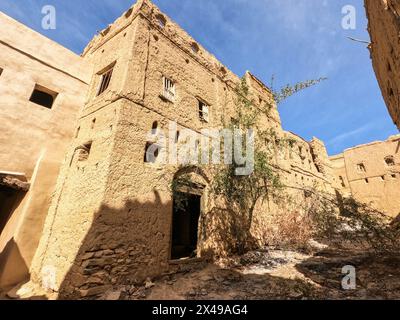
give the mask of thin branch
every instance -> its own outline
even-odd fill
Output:
[[[362,40],[350,37],[347,37],[348,39],[356,42],[364,43],[369,45],[371,43],[368,41]]]

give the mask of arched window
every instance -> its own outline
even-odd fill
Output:
[[[158,24],[161,28],[164,28],[166,25],[167,21],[165,17],[163,15],[159,14],[156,17]]]
[[[197,43],[195,42],[194,42],[191,44],[191,48],[194,53],[198,53],[200,49]]]
[[[366,168],[364,164],[363,163],[359,163],[358,165],[357,163],[357,170],[362,173],[365,172],[366,172]]]
[[[145,147],[144,158],[144,162],[147,163],[155,163],[159,155],[161,147],[159,145],[149,142],[147,142]]]
[[[131,7],[127,12],[126,10],[125,17],[126,18],[128,18],[130,15],[131,17],[131,15],[133,11],[133,10]]]
[[[385,162],[387,166],[395,166],[395,161],[393,156],[388,156],[385,158]]]

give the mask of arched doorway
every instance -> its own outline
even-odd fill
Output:
[[[194,258],[198,256],[198,246],[200,230],[200,220],[205,205],[204,196],[206,186],[209,182],[206,176],[202,170],[196,167],[187,167],[178,171],[174,176],[173,205],[172,225],[171,246],[171,259],[176,260],[188,258]]]
[[[172,236],[171,259],[174,260],[185,258],[193,258],[197,256],[198,235],[199,229],[199,220],[201,212],[201,195],[179,192],[174,196],[173,213]]]

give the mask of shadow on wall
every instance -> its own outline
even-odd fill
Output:
[[[391,225],[395,228],[400,228],[400,213],[391,223]]]
[[[221,203],[225,203],[225,205],[218,206],[214,206],[206,215],[202,217],[200,222],[201,228],[200,238],[203,245],[201,255],[205,257],[220,257],[235,254],[243,254],[247,249],[252,247],[256,240],[251,233],[246,227],[249,223],[249,219],[246,214],[233,208],[233,205],[228,203],[224,200],[220,199]]]
[[[0,254],[0,288],[7,289],[25,280],[29,279],[29,271],[27,266],[14,239],[11,239]]]
[[[0,235],[3,230],[14,213],[21,203],[26,193],[22,191],[17,190],[4,186],[0,185]]]
[[[207,259],[213,259],[235,253],[243,253],[247,248],[251,247],[255,240],[247,226],[251,225],[250,218],[247,210],[243,210],[233,201],[229,201],[227,197],[214,197],[210,198],[212,183],[206,172],[202,169],[196,166],[186,166],[177,171],[174,176],[175,191],[184,190],[189,194],[201,184],[200,193],[194,194],[201,194],[203,204],[199,221],[198,246],[199,252],[201,257]]]
[[[89,298],[110,290],[113,285],[126,285],[142,283],[148,277],[153,278],[161,275],[171,269],[170,262],[171,257],[173,205],[170,193],[161,194],[155,190],[144,198],[153,200],[141,201],[134,199],[125,202],[123,207],[117,208],[108,204],[103,204],[94,217],[93,222],[82,243],[72,265],[63,279],[59,289],[59,299]],[[200,229],[199,240],[200,256],[204,258],[214,257],[219,253],[234,251],[241,242],[237,239],[243,237],[241,229],[244,222],[242,216],[235,214],[234,210],[230,210],[214,208],[206,213],[202,212],[199,223]]]
[[[17,284],[29,278],[29,271],[17,245],[13,237],[6,243],[7,239],[4,243],[5,245],[3,249],[0,253],[0,288],[6,288]],[[25,192],[16,190],[2,186],[0,186],[0,234],[7,228],[7,224],[13,216],[20,205],[26,194]]]
[[[135,284],[143,281],[148,277],[157,276],[169,269],[172,205],[171,200],[163,202],[158,191],[154,191],[153,202],[142,202],[135,200],[128,200],[122,208],[116,209],[104,204],[95,215],[93,223],[82,244],[72,266],[63,280],[59,290],[61,299],[82,298],[98,295],[108,290],[115,284]]]

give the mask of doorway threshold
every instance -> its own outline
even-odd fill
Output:
[[[192,263],[203,262],[204,260],[203,258],[197,257],[193,258],[187,257],[188,258],[184,258],[172,260],[169,261],[169,264],[174,265],[187,264]]]

